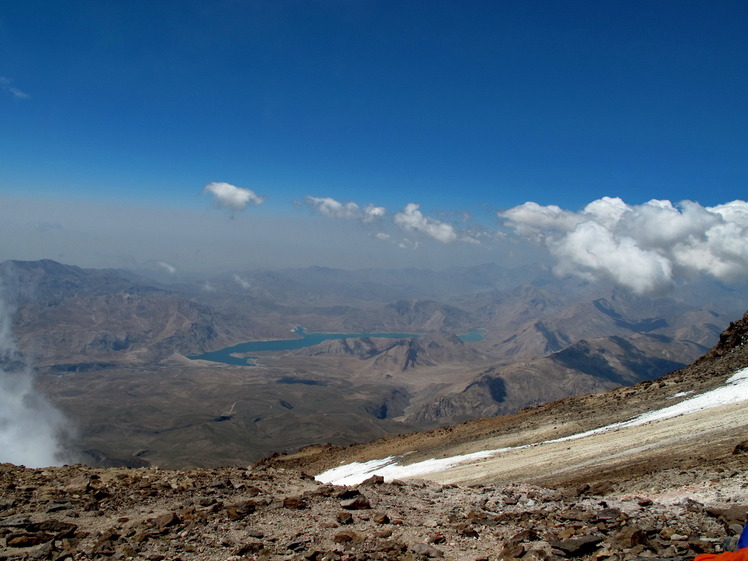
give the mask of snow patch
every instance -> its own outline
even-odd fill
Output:
[[[628,428],[744,401],[748,401],[748,367],[739,371],[725,381],[725,385],[668,407],[645,413],[626,421],[615,423],[580,433],[556,439],[520,446],[483,451],[445,458],[431,459],[406,465],[399,465],[395,456],[364,462],[355,462],[325,471],[316,477],[319,482],[340,485],[355,485],[374,475],[380,475],[388,481],[399,478],[414,477],[447,470],[459,464],[495,456],[507,452],[540,445],[575,440],[623,428]],[[684,391],[680,395],[688,395]]]
[[[399,478],[414,477],[447,470],[456,465],[465,462],[490,457],[500,452],[510,450],[509,448],[498,450],[491,450],[439,459],[431,459],[406,465],[396,464],[396,457],[392,456],[382,459],[359,463],[355,462],[331,469],[316,476],[317,480],[323,483],[331,483],[337,485],[355,485],[374,475],[380,475],[388,481]]]
[[[668,399],[674,399],[682,397],[684,397],[693,393],[693,390],[689,390],[691,391],[679,392],[668,397]]]

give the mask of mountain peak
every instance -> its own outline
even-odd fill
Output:
[[[720,334],[719,341],[702,359],[714,359],[743,347],[748,341],[748,312],[747,310],[741,319],[730,323],[728,327]]]

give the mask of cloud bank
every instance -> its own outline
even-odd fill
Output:
[[[243,210],[250,205],[261,205],[267,198],[263,196],[258,196],[255,192],[250,189],[238,187],[224,182],[212,182],[204,187],[203,192],[211,194],[215,205],[220,208],[224,208],[233,211],[239,211]]]
[[[63,439],[69,436],[69,425],[63,415],[34,387],[32,370],[22,360],[11,334],[10,323],[10,315],[3,301],[0,299],[0,462],[8,462],[29,467],[45,467],[60,464],[67,459],[63,445]]]
[[[666,290],[679,278],[698,272],[723,280],[731,280],[748,274],[748,203],[738,200],[712,207],[704,207],[695,202],[685,201],[675,205],[666,200],[653,200],[641,205],[628,205],[619,198],[604,197],[590,203],[580,212],[567,211],[555,205],[543,206],[531,201],[497,214],[518,236],[546,246],[557,262],[556,271],[560,274],[572,274],[593,280],[600,277],[606,277],[640,294]]]

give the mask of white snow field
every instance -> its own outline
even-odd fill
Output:
[[[360,483],[373,475],[379,475],[388,480],[420,476],[445,471],[457,466],[478,460],[495,457],[508,452],[555,443],[581,439],[615,430],[628,428],[691,414],[722,406],[748,401],[748,367],[739,371],[726,380],[723,386],[695,396],[670,406],[642,414],[627,421],[615,423],[591,430],[556,439],[533,443],[521,446],[495,449],[438,459],[432,459],[405,465],[397,463],[403,456],[393,456],[361,463],[353,462],[325,471],[316,477],[317,481],[339,485],[354,485]]]

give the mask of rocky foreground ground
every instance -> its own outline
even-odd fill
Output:
[[[458,487],[418,481],[384,481],[375,477],[353,488],[321,484],[311,477],[261,464],[252,468],[197,469],[184,471],[115,468],[97,469],[77,465],[35,470],[6,464],[0,466],[0,560],[30,559],[51,560],[103,559],[190,560],[288,559],[311,560],[424,559],[497,560],[578,559],[582,560],[691,559],[698,553],[720,551],[734,541],[748,512],[746,473],[696,469],[681,474],[695,486],[674,491],[598,494],[585,486],[574,489],[550,489],[524,485]]]

